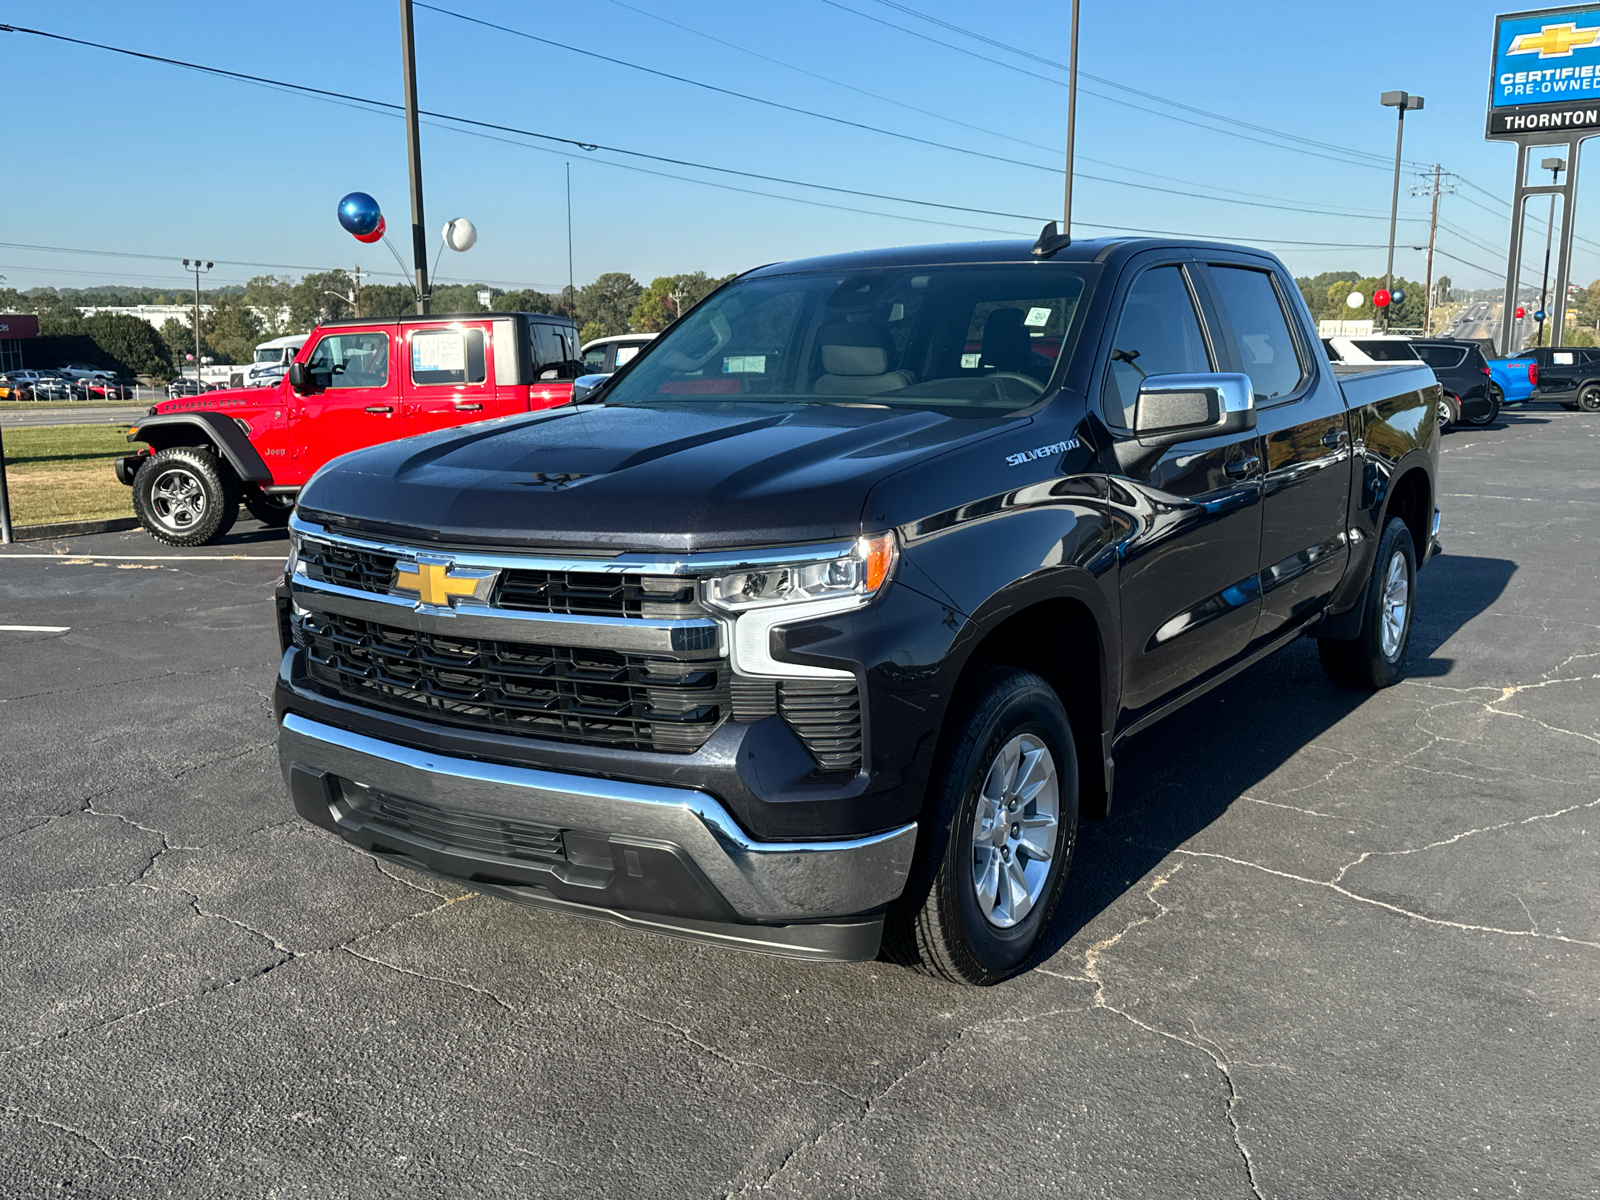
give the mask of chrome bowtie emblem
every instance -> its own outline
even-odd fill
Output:
[[[393,594],[416,597],[416,607],[454,607],[461,599],[471,599],[487,605],[499,572],[495,570],[483,570],[457,567],[449,557],[419,556],[416,561],[397,561],[389,591]]]

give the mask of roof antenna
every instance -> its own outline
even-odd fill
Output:
[[[1075,116],[1078,71],[1079,17],[1079,0],[1071,0],[1068,96],[1065,158],[1063,218],[1059,232],[1054,221],[1047,223],[1032,249],[1033,255],[1040,258],[1048,258],[1071,243],[1072,189],[1073,184]]]

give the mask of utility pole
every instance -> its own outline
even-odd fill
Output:
[[[202,261],[198,257],[192,260],[185,258],[183,262],[184,267],[194,271],[194,313],[193,320],[195,377],[197,390],[200,386],[201,352],[201,316],[199,279],[202,270],[209,271],[214,266],[212,262],[206,261],[202,268]]]
[[[1072,0],[1070,19],[1069,69],[1065,155],[1063,222],[1060,233],[1064,238],[1071,239],[1072,200],[1074,167],[1075,112],[1077,91],[1079,31],[1079,0]]]
[[[1396,107],[1398,112],[1397,135],[1392,194],[1391,215],[1385,285],[1385,290],[1392,295],[1393,287],[1393,265],[1402,157],[1404,113],[1408,110],[1421,110],[1424,105],[1424,99],[1401,90],[1382,93],[1380,101],[1383,106]],[[1383,310],[1383,330],[1388,331],[1392,301]]]
[[[423,190],[420,151],[412,0],[399,0],[403,59],[404,100],[412,224],[412,234],[418,314],[426,314],[431,310],[426,257],[427,244],[424,228]]]
[[[353,270],[353,298],[354,316],[358,318],[361,316],[360,305],[362,269],[358,264]]]
[[[566,165],[567,232],[568,236],[569,262],[569,282],[568,295],[569,317],[575,318],[575,280],[573,262],[573,239],[570,160]]]
[[[1543,346],[1544,325],[1547,314],[1546,299],[1556,203],[1556,196],[1553,191],[1550,196],[1550,209],[1547,230],[1547,242],[1541,284],[1535,345]],[[1557,186],[1559,173],[1566,168],[1566,160],[1558,157],[1552,157],[1541,160],[1541,168],[1552,171],[1552,187]],[[1564,212],[1564,220],[1570,222],[1570,217]],[[1556,336],[1562,331],[1556,330]]]
[[[1431,310],[1434,305],[1433,284],[1433,267],[1440,195],[1454,193],[1454,184],[1442,182],[1445,175],[1440,164],[1435,164],[1432,172],[1431,183],[1422,187],[1412,186],[1411,195],[1428,195],[1432,197],[1431,204],[1430,231],[1427,247],[1425,286],[1425,307],[1424,336],[1431,334]],[[1426,174],[1422,177],[1427,180]]]

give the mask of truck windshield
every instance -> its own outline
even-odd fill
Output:
[[[743,280],[715,295],[654,344],[602,394],[606,404],[648,404],[716,400],[829,403],[991,412],[1028,407],[1048,389],[1058,363],[1069,357],[1081,322],[1082,302],[1096,268],[1090,264],[1019,263],[1002,265],[898,268],[788,274]]]

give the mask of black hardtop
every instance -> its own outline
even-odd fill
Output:
[[[939,244],[856,251],[769,264],[748,272],[745,278],[782,275],[790,273],[840,271],[880,268],[949,265],[984,265],[1010,263],[1097,263],[1119,265],[1133,255],[1149,250],[1172,249],[1200,252],[1219,250],[1270,258],[1259,248],[1219,242],[1165,238],[1113,238],[1078,239],[1045,258],[1033,255],[1034,242],[1021,239]]]
[[[561,324],[576,327],[572,318],[560,315],[538,313],[489,311],[473,313],[452,313],[406,314],[388,317],[357,317],[329,319],[319,322],[319,327],[386,325],[522,317],[541,322]]]

